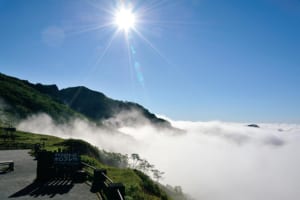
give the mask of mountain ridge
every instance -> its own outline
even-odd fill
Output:
[[[32,83],[27,80],[23,80],[0,73],[0,96],[10,107],[7,112],[17,116],[18,120],[25,118],[29,115],[45,112],[58,121],[65,121],[73,117],[85,117],[93,121],[100,122],[117,116],[120,114],[134,111],[140,114],[135,116],[128,115],[126,119],[124,119],[123,124],[136,126],[143,125],[147,122],[159,128],[172,128],[171,123],[163,119],[159,118],[141,105],[137,103],[117,100],[107,97],[104,93],[92,90],[84,86],[78,86],[65,88],[60,90],[55,84],[45,85],[41,83]]]

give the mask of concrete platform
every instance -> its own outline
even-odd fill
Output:
[[[28,150],[0,150],[0,160],[14,160],[14,171],[6,173],[0,173],[0,200],[13,199],[20,199],[24,200],[37,199],[48,199],[50,198],[54,200],[66,200],[70,199],[75,200],[97,200],[98,198],[96,194],[90,192],[90,186],[84,183],[75,183],[70,180],[56,179],[50,180],[47,182],[35,182],[36,174],[36,162],[33,157],[28,154]]]

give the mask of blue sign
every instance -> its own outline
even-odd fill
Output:
[[[74,153],[55,153],[54,156],[54,164],[57,165],[79,165],[80,163],[80,158],[78,154]]]

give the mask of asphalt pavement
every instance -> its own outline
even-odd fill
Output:
[[[35,181],[36,175],[36,162],[33,157],[28,154],[28,150],[0,150],[0,161],[14,160],[14,171],[9,172],[5,173],[0,173],[0,200],[13,199],[29,200],[36,199],[34,200],[41,199],[64,200],[97,200],[98,198],[96,194],[90,192],[90,187],[85,183],[75,183],[70,180],[54,179],[43,183]]]

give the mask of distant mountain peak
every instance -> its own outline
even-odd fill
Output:
[[[167,121],[158,117],[142,106],[136,103],[111,99],[104,94],[100,92],[92,90],[84,86],[79,86],[66,88],[59,90],[56,84],[45,85],[41,83],[33,84],[28,81],[4,75],[0,73],[0,97],[10,104],[13,109],[12,113],[21,119],[26,117],[26,116],[43,112],[58,120],[63,120],[76,117],[85,117],[96,122],[99,122],[122,115],[123,124],[132,125],[144,125],[146,122],[160,128],[172,128],[171,124]],[[131,112],[135,112],[139,114],[132,115]],[[127,112],[127,116],[123,114]]]

